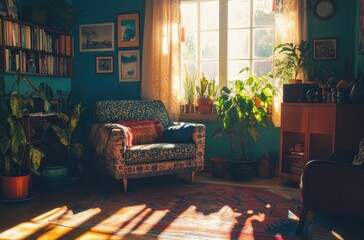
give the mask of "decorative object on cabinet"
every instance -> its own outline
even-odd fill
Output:
[[[308,91],[312,89],[316,89],[319,87],[318,84],[304,83],[300,83],[298,84],[283,84],[283,102],[286,103],[303,102],[307,102],[308,100],[306,95],[307,91]]]
[[[117,15],[117,20],[118,40],[118,47],[138,47],[139,45],[139,13],[131,13],[129,14],[121,14]]]
[[[0,72],[7,73],[14,73],[19,67],[22,74],[43,75],[57,77],[70,77],[72,74],[72,64],[73,40],[70,35],[47,28],[41,27],[37,25],[0,16],[0,56]]]
[[[13,181],[20,185],[12,187],[6,191],[8,189],[3,188],[4,192],[2,197],[12,199],[26,199],[29,195],[29,185],[31,172],[39,174],[38,170],[41,161],[44,155],[39,149],[34,147],[27,137],[23,127],[27,105],[32,105],[32,99],[23,97],[19,91],[19,85],[20,81],[24,81],[31,89],[32,93],[43,99],[45,102],[45,111],[48,111],[50,104],[43,94],[37,90],[30,79],[21,77],[19,69],[15,72],[15,85],[16,89],[7,94],[0,92],[0,107],[1,111],[0,120],[0,174],[2,180],[10,180],[7,178],[12,178],[27,175],[28,177],[22,179],[26,180],[23,184],[27,184],[22,194],[17,195],[17,191],[14,192],[10,190],[19,189],[22,184],[22,183],[18,181]],[[6,193],[16,193],[7,197]],[[3,187],[6,185],[2,184]]]
[[[136,82],[140,81],[140,65],[139,50],[130,50],[128,51],[119,51],[118,55],[119,71],[119,82]]]
[[[314,39],[316,40],[313,40],[314,47],[313,45],[314,50],[314,54],[313,58],[316,60],[325,60],[336,59],[336,39]]]
[[[111,54],[110,56],[96,56],[96,73],[102,74],[105,73],[113,73],[114,65],[114,58]]]
[[[301,40],[300,44],[288,43],[283,43],[279,44],[274,47],[274,52],[276,55],[273,65],[274,65],[273,72],[274,77],[278,77],[280,80],[280,85],[283,85],[284,83],[288,83],[292,80],[295,82],[297,82],[299,74],[302,70],[306,70],[308,66],[307,56],[308,52],[311,47],[311,43],[307,41]]]
[[[334,151],[357,151],[357,144],[364,135],[364,130],[361,126],[364,121],[364,104],[340,104],[306,103],[282,103],[282,122],[280,132],[280,160],[279,167],[280,177],[289,180],[298,182],[302,173],[304,167],[309,160],[316,159],[327,160]]]
[[[100,23],[98,24],[84,24],[79,26],[79,36],[80,52],[103,51],[114,51],[114,23]]]

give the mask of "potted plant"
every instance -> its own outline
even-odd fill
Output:
[[[57,189],[64,188],[66,184],[67,179],[77,178],[77,165],[76,158],[82,158],[84,153],[84,149],[83,145],[76,140],[75,134],[75,130],[78,124],[81,114],[83,110],[81,103],[77,103],[71,111],[67,111],[63,112],[60,111],[56,114],[59,120],[58,124],[51,124],[49,125],[56,134],[62,147],[52,146],[60,150],[60,154],[64,159],[60,159],[57,164],[52,165],[54,166],[47,166],[43,169],[44,177],[49,177],[55,180],[54,184],[48,186],[48,188],[53,188]],[[53,172],[57,175],[62,173],[61,176],[53,176]]]
[[[2,190],[2,196],[6,199],[24,199],[28,198],[29,192],[29,182],[31,171],[36,174],[39,174],[38,170],[42,159],[44,157],[44,153],[30,144],[27,140],[22,124],[23,117],[27,106],[34,106],[31,96],[25,97],[20,94],[19,88],[19,84],[21,80],[27,83],[31,88],[33,93],[45,101],[44,105],[45,111],[48,112],[50,105],[43,93],[37,90],[29,78],[22,78],[20,75],[20,70],[18,69],[15,74],[15,82],[13,86],[17,86],[15,90],[11,89],[10,93],[6,94],[0,91],[0,175]],[[24,162],[24,160],[29,160],[29,163]]]
[[[215,80],[213,79],[209,81],[205,76],[203,73],[202,76],[197,86],[196,85],[196,90],[198,97],[197,101],[199,106],[199,112],[202,114],[207,114],[212,113],[212,107],[216,96],[218,91],[218,87]]]
[[[185,107],[186,112],[189,113],[193,113],[194,107],[194,102],[196,94],[195,89],[197,76],[197,72],[191,75],[189,75],[187,70],[185,66],[185,79],[183,83],[184,93],[184,97],[187,102],[187,104]]]
[[[259,136],[258,131],[258,125],[268,127],[268,120],[267,116],[268,108],[272,103],[275,90],[270,82],[272,78],[271,74],[261,77],[257,77],[253,74],[248,74],[248,78],[244,80],[236,80],[231,88],[225,87],[222,88],[221,93],[216,103],[216,107],[219,119],[222,123],[224,128],[216,130],[214,135],[220,134],[229,136],[231,149],[232,160],[230,164],[233,178],[241,180],[249,179],[251,177],[255,161],[251,161],[246,155],[246,137],[250,136],[256,142]],[[238,158],[234,149],[234,139],[235,133],[238,133],[241,151],[241,157]],[[244,68],[239,72],[242,73],[249,70],[249,68]]]
[[[279,77],[281,80],[281,84],[290,82],[294,83],[298,83],[303,81],[298,79],[297,78],[300,72],[308,67],[307,55],[311,45],[308,41],[301,40],[301,41],[298,45],[291,43],[285,43],[279,44],[274,47],[274,52],[278,53],[278,55],[275,59],[273,65],[274,63],[274,72],[273,70],[274,77]]]

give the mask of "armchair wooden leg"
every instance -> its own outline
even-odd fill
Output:
[[[127,178],[123,178],[123,184],[124,192],[127,192]]]
[[[193,182],[194,182],[195,178],[195,172],[191,172],[190,181]]]
[[[303,208],[301,214],[296,230],[296,234],[299,235],[303,234],[302,233],[306,218],[306,217],[308,210]]]

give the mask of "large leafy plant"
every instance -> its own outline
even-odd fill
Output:
[[[57,116],[60,121],[56,124],[50,124],[50,126],[54,131],[58,137],[59,141],[66,149],[67,157],[68,164],[71,164],[74,156],[78,158],[82,157],[84,152],[84,148],[82,144],[76,141],[75,134],[75,130],[78,124],[81,114],[83,110],[81,103],[77,103],[71,111],[61,112],[57,112]]]
[[[268,107],[272,104],[273,98],[275,91],[271,83],[272,75],[270,74],[261,77],[257,77],[253,74],[248,74],[247,79],[234,81],[231,88],[225,87],[222,88],[221,93],[216,103],[216,107],[219,118],[222,122],[223,126],[223,131],[229,133],[231,144],[232,157],[236,158],[233,146],[233,134],[231,133],[237,132],[239,135],[242,157],[243,161],[245,158],[245,143],[244,138],[247,131],[251,137],[256,142],[259,136],[258,131],[258,125],[268,126],[268,119],[267,115],[268,111]],[[240,73],[249,72],[249,68],[245,68],[240,71]]]
[[[299,44],[289,43],[285,43],[279,44],[274,47],[274,51],[276,54],[274,61],[274,77],[277,77],[281,79],[283,83],[287,83],[291,79],[296,80],[300,71],[305,70],[308,66],[308,53],[311,46],[310,42],[302,40]]]
[[[16,176],[24,174],[27,174],[26,169],[22,169],[24,159],[28,158],[31,163],[32,170],[35,174],[39,174],[38,170],[41,160],[44,156],[43,152],[33,146],[28,142],[22,126],[23,117],[24,117],[25,108],[29,106],[34,107],[34,103],[30,95],[26,97],[22,96],[19,90],[20,81],[23,81],[30,86],[32,93],[44,100],[44,108],[47,113],[50,108],[50,104],[42,92],[35,88],[31,80],[28,78],[20,76],[20,72],[18,69],[15,74],[15,82],[9,94],[6,94],[0,91],[0,172],[1,174],[7,176]]]

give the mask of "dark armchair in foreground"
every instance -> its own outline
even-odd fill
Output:
[[[301,178],[300,192],[302,207],[302,211],[296,231],[297,234],[301,234],[305,223],[307,213],[309,210],[320,211],[334,214],[359,217],[364,217],[364,167],[351,165],[355,155],[355,154],[347,152],[345,153],[334,153],[330,161],[318,160],[313,160],[307,163]]]

